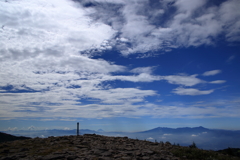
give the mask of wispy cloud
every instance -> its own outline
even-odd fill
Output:
[[[198,137],[199,135],[192,134],[191,136],[194,137]]]
[[[229,43],[240,41],[239,32],[238,28],[240,27],[240,14],[232,11],[240,7],[238,0],[232,0],[223,2],[219,5],[213,5],[206,0],[193,2],[189,0],[169,1],[159,1],[155,2],[153,7],[147,0],[137,1],[124,1],[120,0],[112,1],[108,0],[108,1],[97,0],[91,2],[95,4],[90,8],[96,12],[91,12],[90,16],[98,22],[101,22],[110,25],[120,33],[113,43],[121,52],[123,55],[127,55],[137,53],[146,53],[146,55],[141,57],[148,57],[148,51],[160,50],[165,51],[171,50],[173,48],[194,46],[207,45],[211,45],[215,44],[219,35],[223,35]]]
[[[226,62],[228,63],[232,62],[235,58],[237,56],[233,55],[229,57]]]
[[[36,127],[32,126],[28,127],[28,130],[36,130]]]
[[[163,136],[171,136],[173,134],[163,134]]]
[[[130,72],[135,73],[144,73],[151,74],[153,69],[153,67],[137,67],[139,68],[135,68],[130,71]]]
[[[218,74],[222,72],[221,70],[210,70],[212,71],[207,71],[203,73],[203,76],[212,76]]]
[[[183,86],[192,86],[201,83],[206,83],[202,80],[195,77],[198,75],[190,75],[192,76],[182,75],[154,76],[146,73],[142,73],[138,75],[118,76],[102,73],[90,73],[86,72],[74,73],[70,72],[66,73],[51,72],[47,73],[39,73],[25,74],[19,68],[18,72],[24,75],[20,75],[16,74],[20,79],[10,83],[13,85],[11,90],[6,90],[2,93],[0,93],[2,118],[26,117],[30,118],[39,117],[44,120],[50,118],[71,120],[77,117],[98,118],[120,116],[136,116],[153,115],[152,111],[148,109],[157,106],[145,101],[146,97],[159,95],[158,91],[150,90],[145,90],[134,88],[114,88],[110,85],[104,85],[104,83],[102,82],[118,80],[132,82],[149,82],[165,80],[171,84]],[[193,96],[210,94],[215,90],[204,90],[204,91],[192,88],[187,88],[179,87],[171,91],[179,96],[184,95]],[[7,76],[6,74],[5,77],[6,81],[2,81],[2,85],[8,85]],[[223,83],[223,80],[218,80],[213,83],[218,84]],[[150,72],[144,68],[138,68],[136,70],[145,71]],[[29,92],[24,93],[17,90],[24,89]],[[25,82],[30,89],[22,86]],[[143,108],[139,103],[144,104]],[[71,118],[67,117],[70,115]]]
[[[217,80],[213,81],[209,82],[209,83],[216,84],[221,84],[227,82],[224,80]]]
[[[96,49],[99,51],[111,49],[115,47],[125,55],[136,53],[145,53],[149,51],[159,50],[166,51],[173,48],[206,45],[210,45],[214,44],[218,36],[223,34],[227,42],[239,42],[240,13],[232,11],[240,7],[237,0],[232,0],[224,2],[217,6],[210,5],[207,0],[198,1],[193,3],[188,0],[170,1],[160,1],[155,3],[155,7],[151,6],[149,1],[124,1],[120,0],[112,1],[104,1],[100,0],[92,1],[69,1],[63,0],[50,2],[46,1],[35,2],[26,0],[16,3],[14,0],[8,3],[2,2],[1,22],[5,29],[1,31],[2,37],[1,42],[1,46],[5,46],[4,52],[13,54],[18,52],[17,60],[25,57],[26,50],[32,57],[38,57],[40,53],[46,50],[51,51],[46,55],[57,56],[68,53],[75,54],[80,51]],[[10,58],[4,54],[4,59]]]
[[[169,83],[173,84],[177,84],[187,86],[193,86],[200,83],[204,83],[204,81],[195,77],[198,75],[184,76],[186,75],[171,75],[169,76],[163,76],[163,79],[167,80]]]
[[[19,129],[17,127],[13,127],[13,128],[10,127],[6,130],[9,131],[15,131]]]
[[[191,88],[185,88],[179,87],[175,89],[174,89],[173,93],[180,95],[189,95],[193,96],[200,95],[206,95],[211,93],[215,90],[211,89],[213,90],[208,90],[202,91],[197,89]]]
[[[1,7],[0,14],[0,25],[5,27],[0,28],[0,69],[5,72],[0,72],[0,83],[1,111],[0,115],[1,119],[28,118],[39,118],[43,120],[72,120],[78,117],[91,118],[98,118],[120,116],[132,117],[157,115],[170,116],[173,109],[178,117],[183,115],[177,108],[170,106],[163,107],[146,102],[147,97],[161,95],[157,91],[149,89],[117,87],[107,82],[121,81],[130,83],[147,83],[164,80],[171,84],[181,86],[172,91],[177,95],[187,95],[194,96],[211,94],[215,89],[205,90],[183,87],[192,87],[199,84],[208,82],[199,78],[197,74],[191,75],[153,75],[154,67],[138,67],[133,69],[102,59],[93,58],[96,50],[99,54],[103,51],[115,49],[125,56],[132,54],[139,54],[143,57],[151,56],[152,52],[158,50],[160,55],[174,48],[214,44],[216,37],[223,34],[229,43],[239,41],[239,29],[240,16],[238,12],[228,12],[235,8],[240,8],[237,0],[226,1],[219,6],[208,6],[206,1],[193,2],[189,1],[156,1],[156,7],[150,7],[149,1],[99,0],[94,1],[44,0],[39,1],[23,0],[19,1],[0,2]],[[220,70],[206,71],[203,76],[210,76],[218,74]],[[208,83],[219,84],[224,83],[226,80],[216,80]],[[198,109],[207,114],[211,109]],[[168,9],[174,9],[173,13],[168,13]],[[94,4],[87,6],[88,2]]]
[[[12,99],[11,107],[7,107],[9,106],[4,104],[1,107],[1,120],[5,117],[9,117],[12,119],[16,118],[31,119],[31,118],[45,121],[44,120],[50,117],[54,118],[54,120],[60,120],[65,119],[69,120],[79,118],[95,118],[118,117],[129,117],[129,118],[145,116],[157,117],[174,118],[202,118],[225,117],[239,117],[240,110],[239,109],[239,99],[227,100],[215,100],[211,102],[204,102],[200,103],[194,102],[186,104],[181,103],[181,102],[173,104],[166,104],[165,105],[163,101],[160,105],[149,103],[134,104],[133,99],[126,96],[131,96],[130,90],[126,90],[126,95],[123,94],[119,96],[113,92],[112,101],[106,101],[106,103],[92,104],[93,103],[88,104],[76,105],[72,103],[51,104],[51,106],[45,107],[37,104],[29,106],[19,104],[21,97],[16,99]],[[138,97],[135,99],[141,98],[146,95],[150,95],[147,92],[143,93],[140,92]],[[29,95],[28,99],[34,101],[37,96],[35,95]],[[50,94],[49,94],[50,98],[55,98]],[[104,102],[105,97],[101,98]],[[26,101],[23,98],[22,102]],[[136,102],[140,102],[141,101],[136,100]],[[134,92],[138,92],[137,90]]]

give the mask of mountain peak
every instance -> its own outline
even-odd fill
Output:
[[[194,127],[197,129],[203,129],[208,130],[208,129],[202,126],[198,126],[200,127]]]
[[[205,128],[202,126],[198,126],[200,127],[195,127],[198,128]]]

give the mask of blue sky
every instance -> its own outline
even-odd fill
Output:
[[[240,113],[240,76],[239,72],[240,64],[240,14],[239,10],[240,4],[238,0],[221,1],[217,0],[164,0],[160,1],[148,0],[45,0],[38,1],[26,0],[16,0],[10,1],[0,0],[0,126],[0,130],[41,129],[76,129],[76,122],[80,122],[81,128],[96,129],[102,128],[107,131],[137,131],[150,129],[156,127],[188,127],[203,126],[208,128],[231,129],[240,129],[239,121]]]

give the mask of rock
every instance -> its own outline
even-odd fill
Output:
[[[131,156],[135,153],[131,151],[126,151],[121,153],[125,154],[129,156]]]
[[[41,158],[37,159],[38,160],[57,160],[65,158],[65,156],[63,155],[46,155],[48,156],[39,157]]]
[[[108,157],[103,157],[99,158],[99,160],[112,160],[112,158]]]
[[[52,137],[44,138],[37,138],[26,140],[20,141],[16,141],[6,144],[0,144],[0,160],[10,160],[14,159],[29,160],[90,160],[110,160],[114,159],[125,160],[138,160],[142,159],[149,160],[155,159],[157,160],[161,159],[170,160],[179,160],[170,153],[168,149],[172,146],[168,142],[167,144],[145,141],[131,139],[127,137],[110,137],[91,134],[87,134],[83,136],[75,136]]]
[[[144,153],[152,155],[153,153],[154,155],[154,152],[150,150],[143,150]]]
[[[19,150],[20,152],[29,151],[29,149],[27,148],[22,148]]]
[[[72,156],[67,156],[67,160],[74,160],[78,158],[78,156],[74,155],[70,155]]]
[[[15,158],[11,156],[6,156],[8,157],[2,157],[1,160],[15,160]]]
[[[0,152],[1,153],[9,153],[10,152],[9,149],[5,149]]]
[[[109,152],[105,152],[101,154],[105,157],[107,157],[113,155]]]

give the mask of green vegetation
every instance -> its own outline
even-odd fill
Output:
[[[193,144],[188,147],[191,148],[197,148],[196,144],[195,143],[194,141]]]
[[[235,157],[231,155],[224,154],[214,151],[198,149],[196,146],[196,145],[193,141],[193,144],[188,147],[181,147],[183,146],[176,147],[175,146],[173,150],[170,151],[174,154],[174,156],[180,157],[181,159],[188,160],[222,160],[240,160],[240,157]]]
[[[233,156],[240,157],[240,148],[227,148],[227,149],[216,151],[219,153],[226,154],[224,155],[229,155]]]

